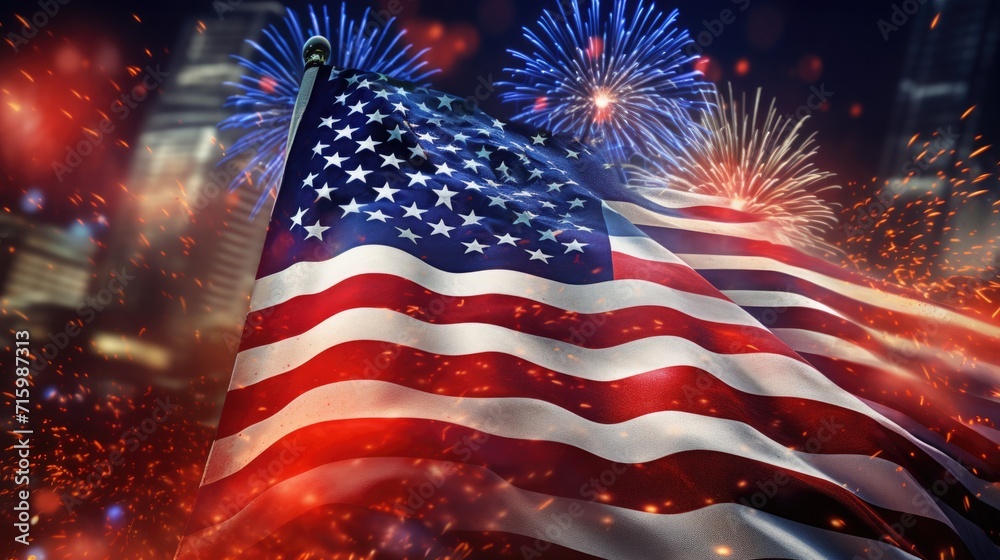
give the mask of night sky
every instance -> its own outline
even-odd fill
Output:
[[[8,99],[0,106],[0,120],[7,132],[2,140],[4,171],[1,204],[11,209],[24,205],[25,193],[40,192],[46,202],[31,210],[36,219],[67,224],[78,214],[80,194],[92,192],[105,198],[111,213],[144,115],[155,103],[142,103],[135,116],[123,121],[74,174],[57,181],[51,163],[64,155],[65,146],[92,131],[118,95],[117,87],[129,88],[135,79],[126,71],[129,66],[142,68],[151,61],[167,61],[185,27],[198,18],[209,28],[217,18],[213,3],[206,0],[142,3],[74,0],[66,5],[39,34],[13,54],[8,44],[0,61],[0,94]],[[837,173],[841,181],[866,180],[876,173],[909,34],[906,26],[884,39],[876,21],[890,16],[892,2],[849,0],[836,3],[792,0],[757,0],[657,1],[661,10],[680,9],[680,24],[712,41],[703,51],[709,59],[702,69],[720,86],[731,80],[738,92],[764,87],[765,96],[777,98],[780,111],[790,113],[806,102],[814,88],[830,93],[829,100],[806,127],[819,133],[819,165]],[[536,21],[542,9],[555,2],[496,0],[403,0],[400,20],[416,44],[432,47],[431,62],[446,69],[431,80],[437,88],[462,96],[471,95],[482,79],[503,80],[503,68],[514,63],[506,49],[525,46],[520,29]],[[36,2],[21,2],[21,8],[0,15],[4,37],[21,27],[14,14],[30,17],[37,9]],[[505,118],[515,112],[495,95],[481,105],[489,113]],[[732,10],[733,23],[722,26],[718,36],[708,34],[726,9]],[[349,2],[349,12],[359,16],[368,2]],[[39,119],[47,126],[16,131],[32,119]],[[290,7],[303,8],[306,3],[288,2]]]

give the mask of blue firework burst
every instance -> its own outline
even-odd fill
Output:
[[[413,53],[414,47],[404,41],[404,31],[391,32],[394,17],[383,24],[371,25],[370,9],[366,9],[360,19],[350,19],[346,12],[346,3],[341,3],[339,27],[333,29],[327,8],[323,7],[320,15],[311,5],[304,23],[295,11],[288,9],[281,23],[265,28],[262,42],[247,41],[259,61],[233,56],[247,70],[238,83],[227,83],[239,89],[238,93],[228,99],[226,106],[235,108],[235,113],[220,123],[221,130],[238,129],[247,131],[229,149],[221,164],[250,155],[243,172],[234,177],[229,186],[234,189],[256,183],[261,190],[261,195],[253,211],[255,215],[280,180],[283,171],[287,137],[294,105],[300,85],[303,67],[301,49],[306,40],[313,35],[321,35],[331,40],[332,50],[330,63],[340,68],[352,68],[381,73],[425,86],[427,78],[438,71],[427,67],[422,58],[428,49]]]
[[[524,28],[524,35],[531,45],[531,52],[508,51],[523,64],[523,68],[508,68],[512,81],[502,83],[504,100],[518,104],[522,121],[560,133],[568,133],[599,146],[616,162],[654,148],[657,143],[674,142],[677,131],[694,126],[693,114],[708,105],[704,93],[714,90],[693,67],[696,55],[684,53],[692,41],[687,30],[676,27],[677,10],[665,15],[648,4],[636,1],[634,11],[629,11],[628,0],[614,0],[610,13],[602,12],[600,0],[563,0],[555,11],[545,9],[536,29]]]

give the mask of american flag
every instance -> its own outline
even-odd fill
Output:
[[[991,470],[968,465],[974,457],[942,451],[952,446],[904,428],[887,405],[822,372],[731,299],[668,248],[679,250],[665,221],[727,214],[723,211],[671,207],[639,196],[582,144],[492,119],[463,100],[368,73],[324,67],[296,133],[264,248],[243,341],[191,520],[177,558],[225,558],[980,558],[995,557],[997,489]],[[981,432],[977,445],[996,440],[992,432]]]

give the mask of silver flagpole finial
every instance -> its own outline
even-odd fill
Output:
[[[306,41],[302,53],[305,66],[307,69],[312,67],[323,66],[328,61],[332,50],[330,42],[325,38],[321,36],[314,36]]]

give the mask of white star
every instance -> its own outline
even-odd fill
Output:
[[[484,145],[478,152],[474,152],[476,153],[478,157],[489,160],[490,156],[493,152],[487,150],[486,146]]]
[[[449,177],[453,175],[454,171],[452,168],[451,169],[445,161],[444,163],[436,165],[437,169],[436,173],[445,174],[449,176]]]
[[[313,187],[313,183],[314,179],[318,177],[318,175],[313,173],[309,173],[309,175],[304,179],[303,184],[303,188],[306,186]]]
[[[344,211],[342,218],[352,213],[360,213],[361,206],[357,204],[356,199],[353,197],[350,204],[338,206]]]
[[[335,103],[337,104],[346,105],[346,102],[349,96],[349,94],[345,93],[336,97]]]
[[[526,211],[522,213],[514,212],[518,219],[512,224],[516,225],[522,223],[530,226],[530,220],[536,217],[535,215],[530,212]]]
[[[406,114],[409,110],[402,102],[398,102],[393,105],[395,111],[401,112],[405,116]]]
[[[423,133],[416,136],[421,141],[433,144],[434,140],[438,138],[429,133]]]
[[[507,177],[510,177],[509,168],[504,161],[497,168],[497,170]]]
[[[321,123],[318,128],[324,126],[332,129],[333,124],[340,121],[340,119],[333,119],[333,117],[321,118]]]
[[[556,242],[557,240],[555,236],[560,232],[549,229],[548,231],[543,231],[539,230],[537,231],[541,234],[540,241],[550,240]]]
[[[441,147],[440,150],[446,152],[453,153],[453,154],[458,152],[462,150],[456,146],[452,145],[448,145],[448,146]]]
[[[589,245],[585,243],[581,243],[576,240],[569,243],[561,243],[567,248],[564,254],[568,253],[572,251],[577,251],[583,253],[583,247]]]
[[[463,133],[459,133],[454,135],[454,141],[459,142],[466,143],[467,140],[471,138],[471,137]]]
[[[384,160],[382,165],[379,167],[392,166],[399,169],[399,164],[404,162],[404,160],[398,158],[393,154],[391,153],[387,155],[379,155]]]
[[[432,177],[423,174],[423,173],[419,171],[415,174],[405,173],[410,179],[408,186],[412,186],[418,183],[424,186],[428,186],[427,185],[426,181]]]
[[[349,85],[353,85],[357,84],[360,79],[360,75],[356,74],[348,78],[347,77],[347,82]]]
[[[373,153],[376,152],[375,146],[379,145],[383,142],[374,141],[370,135],[366,140],[358,142],[359,146],[355,153],[359,153],[363,151],[368,150],[372,151]]]
[[[400,189],[391,188],[387,181],[384,186],[380,188],[374,188],[373,190],[378,193],[378,195],[374,202],[383,199],[387,199],[392,202],[394,202],[394,194],[400,191]]]
[[[531,255],[532,255],[529,261],[534,260],[540,260],[547,264],[548,264],[548,259],[553,258],[553,256],[545,254],[540,250],[533,251],[525,249],[525,251]]]
[[[532,137],[533,144],[536,145],[540,145],[544,146],[545,144],[546,138],[540,134],[535,135],[537,136]]]
[[[491,137],[492,135],[490,131],[484,128],[480,128],[476,130],[477,134],[486,136],[487,137]]]
[[[357,87],[360,89],[364,88],[365,89],[371,89],[371,83],[367,78],[361,82]]]
[[[296,225],[302,227],[302,219],[308,210],[300,207],[296,215],[291,218],[292,225],[289,229],[293,229]]]
[[[405,213],[403,217],[414,217],[422,221],[422,214],[427,212],[427,210],[423,210],[418,208],[415,201],[410,207],[403,206]]]
[[[472,170],[473,172],[478,174],[479,172],[478,168],[485,167],[485,165],[473,159],[464,160],[463,168]]]
[[[440,118],[434,117],[436,118],[431,118],[426,121],[426,125],[431,125],[439,127],[443,126],[443,120]]]
[[[449,110],[452,110],[452,103],[454,103],[455,99],[450,97],[451,96],[443,95],[437,98],[439,104],[438,109],[445,107]]]
[[[379,90],[376,94],[375,98],[380,98],[388,100],[389,98],[389,94],[387,90]]]
[[[405,89],[402,87],[396,86],[395,89],[395,93],[402,96],[402,97],[406,98],[409,96],[409,92]]]
[[[376,112],[370,115],[366,123],[369,124],[373,122],[377,122],[382,125],[382,122],[388,115],[381,114],[381,112],[377,110]]]
[[[398,124],[393,130],[389,131],[390,136],[388,141],[396,140],[402,142],[402,135],[404,131]]]
[[[463,226],[472,225],[478,225],[484,218],[475,214],[474,209],[467,215],[457,214],[463,218]]]
[[[318,155],[322,156],[322,151],[326,148],[330,146],[325,144],[324,144],[320,141],[319,141],[312,151],[313,151],[314,155]]]
[[[474,181],[464,181],[465,188],[469,190],[481,191],[484,187],[480,185]]]
[[[475,238],[472,242],[462,242],[463,245],[467,247],[465,254],[472,252],[477,252],[483,255],[483,249],[489,247],[488,245],[484,245],[479,243]]]
[[[426,153],[420,145],[408,148],[411,153],[411,158],[417,158],[426,159]]]
[[[430,110],[428,106],[423,102],[420,103],[415,106],[422,111],[425,112],[430,112]]]
[[[576,229],[580,231],[588,232],[589,233],[593,232],[593,229],[583,226],[576,226]]]
[[[311,226],[305,226],[304,228],[308,233],[306,240],[315,237],[321,241],[322,241],[323,237],[322,238],[323,232],[331,228],[325,226],[321,226],[318,219],[315,224]]]
[[[366,211],[364,212],[370,216],[366,221],[370,221],[377,220],[385,223],[387,219],[391,219],[391,216],[385,215],[380,209],[375,211]]]
[[[458,194],[458,193],[454,191],[450,191],[447,186],[444,186],[440,189],[438,189],[431,191],[438,195],[438,199],[435,206],[445,205],[448,209],[453,209],[452,207],[451,198]]]
[[[440,234],[450,238],[450,231],[456,229],[453,227],[447,226],[442,219],[436,224],[430,224],[433,230],[431,235],[435,235]]]
[[[339,168],[342,167],[342,163],[350,158],[344,157],[340,157],[338,152],[330,156],[326,156],[325,158],[327,162],[323,169],[325,169],[332,165],[334,165]]]
[[[505,123],[502,122],[494,118],[492,126],[501,130],[501,131],[505,131],[504,130]]]
[[[357,113],[364,113],[363,108],[369,103],[367,102],[362,103],[360,100],[355,106],[351,106],[351,110],[348,115],[351,115]]]
[[[356,180],[366,183],[366,176],[373,172],[363,170],[360,164],[354,171],[346,171],[350,177],[347,181],[348,184]]]
[[[493,235],[498,238],[498,244],[509,244],[516,247],[516,241],[518,241],[522,238],[512,237],[509,233],[502,236]]]
[[[493,196],[489,197],[491,201],[489,207],[496,206],[500,206],[501,208],[505,208],[505,199],[500,195],[496,195],[498,196]]]
[[[405,229],[396,227],[396,228],[401,234],[397,237],[409,239],[415,244],[417,244],[417,239],[421,238],[423,237],[415,234],[408,228]]]
[[[547,201],[542,201],[541,206],[544,208],[551,209],[555,209],[557,206],[554,204],[546,200]]]
[[[529,181],[537,178],[541,178],[543,175],[543,171],[536,169],[531,169],[530,172]]]
[[[547,192],[558,191],[564,186],[565,186],[565,183],[552,182],[547,185],[549,187]]]
[[[337,134],[335,140],[339,139],[344,138],[350,139],[353,133],[359,129],[357,128],[353,128],[348,125],[341,129],[336,130]]]
[[[572,209],[577,207],[582,208],[584,207],[584,202],[586,201],[579,199],[581,198],[576,198],[573,200],[569,201],[570,204],[569,209]]]
[[[567,149],[567,158],[579,159],[579,152]]]
[[[324,183],[323,187],[319,189],[316,189],[317,197],[316,201],[321,198],[325,198],[332,201],[330,193],[336,190],[336,187],[331,188],[328,183]]]

